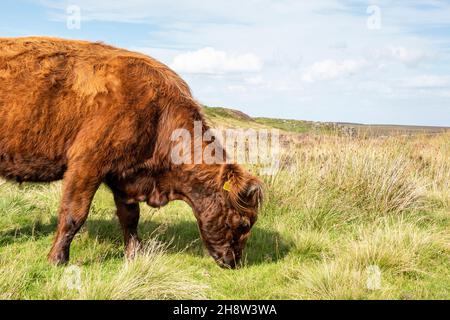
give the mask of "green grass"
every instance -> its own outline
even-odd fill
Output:
[[[324,133],[330,131],[331,126],[324,124],[320,124],[308,121],[291,120],[268,118],[252,118],[249,116],[238,111],[231,109],[219,107],[210,107],[204,106],[203,110],[209,123],[214,127],[243,128],[255,128],[268,129],[275,128],[287,133],[296,133],[319,132]]]
[[[281,119],[267,118],[254,118],[257,123],[276,128],[282,130],[295,133],[304,133],[312,131],[317,128],[313,122],[294,120]]]
[[[124,260],[121,231],[115,214],[112,196],[104,186],[97,193],[87,222],[72,244],[71,267],[56,267],[48,264],[46,258],[56,226],[56,214],[60,193],[60,183],[19,185],[6,182],[0,184],[0,298],[13,299],[330,299],[450,299],[450,136],[444,135],[420,136],[410,138],[394,137],[383,139],[356,139],[333,136],[313,136],[296,150],[291,150],[283,157],[282,168],[276,176],[263,177],[266,187],[266,200],[245,251],[244,266],[238,270],[221,270],[204,251],[192,212],[186,204],[176,201],[158,210],[143,205],[139,231],[145,242],[145,249],[134,262]],[[376,288],[368,288],[369,272],[374,266],[381,271],[381,285]],[[79,273],[79,286],[74,286],[73,270]]]
[[[204,106],[203,111],[210,126],[214,128],[242,128],[269,129],[272,127],[257,123],[256,121],[247,115],[238,111],[226,108],[218,107],[210,107]]]

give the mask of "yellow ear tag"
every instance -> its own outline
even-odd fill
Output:
[[[231,182],[232,181],[228,180],[224,183],[223,188],[223,189],[229,192],[231,189]]]

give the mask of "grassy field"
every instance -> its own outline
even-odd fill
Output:
[[[238,270],[221,270],[203,250],[192,211],[183,202],[174,202],[158,210],[143,205],[139,232],[145,241],[145,248],[135,261],[124,261],[122,238],[111,194],[104,186],[97,192],[88,221],[73,242],[70,267],[49,266],[46,259],[56,225],[56,214],[60,193],[60,183],[19,185],[6,182],[0,184],[0,299],[161,299],[172,298],[207,299],[450,299],[450,134],[399,136],[383,138],[363,138],[310,133],[295,149],[283,156],[281,170],[274,176],[263,177],[266,190],[266,200],[247,246],[243,267]],[[216,121],[222,117],[235,124],[240,121],[252,127],[252,120],[230,118],[225,114],[219,114]],[[264,126],[275,125],[265,121]]]

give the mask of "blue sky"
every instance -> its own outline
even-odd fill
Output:
[[[129,0],[19,1],[5,0],[0,13],[0,37],[46,35],[77,39],[98,40],[151,55],[175,69],[190,85],[196,98],[206,105],[231,107],[258,116],[326,121],[430,125],[450,126],[450,1],[396,1],[256,0],[241,1],[231,0],[153,1]],[[79,29],[67,28],[67,8],[74,5],[81,10],[81,24]]]

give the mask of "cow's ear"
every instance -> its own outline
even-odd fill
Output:
[[[222,188],[236,209],[246,210],[251,209],[255,209],[262,204],[263,196],[263,189],[261,181],[245,172],[241,166],[233,164],[227,165],[222,174]]]
[[[245,188],[240,192],[240,198],[251,208],[257,208],[261,206],[263,201],[263,186],[260,180],[256,178],[253,177],[248,180],[247,181]]]

